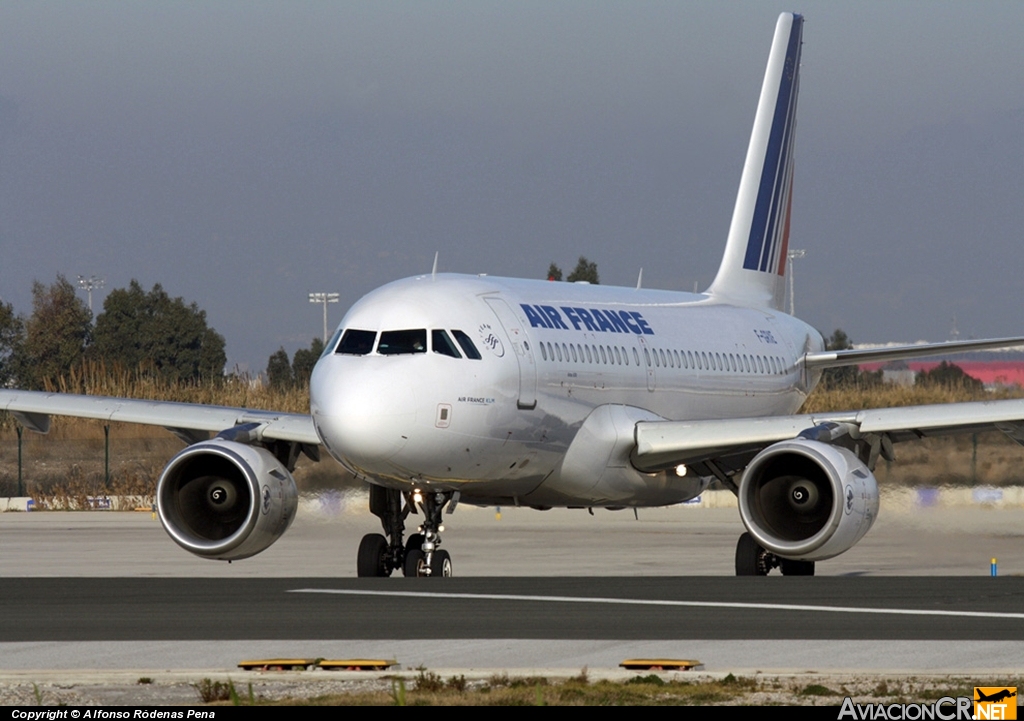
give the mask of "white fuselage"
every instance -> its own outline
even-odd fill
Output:
[[[695,496],[706,485],[699,479],[647,473],[612,492],[562,477],[563,460],[589,415],[600,406],[623,406],[669,420],[710,419],[788,414],[797,411],[816,380],[805,373],[798,359],[823,347],[820,334],[805,323],[779,312],[730,305],[707,295],[565,283],[440,274],[396,281],[365,296],[350,309],[338,328],[373,332],[374,348],[360,354],[336,353],[338,333],[314,370],[310,387],[312,418],[326,449],[347,468],[375,483],[404,489],[425,487],[459,491],[466,502],[537,505],[665,505]],[[381,340],[384,332],[424,329],[428,347],[388,356]],[[474,360],[463,346],[444,355],[431,332],[442,329],[449,338],[462,330],[482,357]]]

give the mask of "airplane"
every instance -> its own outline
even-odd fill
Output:
[[[892,459],[894,442],[942,434],[997,429],[1024,445],[1024,399],[795,415],[828,367],[1024,344],[1024,337],[863,350],[827,351],[821,333],[783,310],[803,18],[786,12],[778,18],[721,266],[707,291],[698,293],[489,277],[434,272],[390,283],[366,295],[348,310],[311,374],[309,414],[0,389],[0,406],[31,431],[47,432],[52,414],[165,426],[188,444],[165,468],[155,487],[159,518],[178,545],[203,558],[232,561],[259,554],[283,535],[295,518],[298,494],[291,474],[301,453],[319,461],[322,449],[369,485],[369,505],[384,533],[367,533],[357,550],[357,576],[451,576],[452,556],[440,547],[444,517],[460,503],[528,507],[631,508],[672,505],[695,498],[715,479],[736,494],[745,531],[735,546],[736,575],[813,575],[816,563],[852,549],[877,519],[880,493],[872,471],[879,458]],[[416,532],[405,534],[410,515],[419,516]]]
[[[1002,689],[989,695],[987,695],[980,690],[980,688],[976,688],[975,691],[978,697],[974,701],[981,702],[998,703],[1004,701],[1017,695],[1015,691],[1012,692],[1007,688]]]

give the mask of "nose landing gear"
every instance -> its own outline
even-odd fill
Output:
[[[380,519],[387,538],[380,534],[367,534],[361,541],[357,558],[357,575],[361,577],[387,577],[397,569],[402,569],[404,576],[447,577],[452,575],[451,554],[438,548],[441,542],[440,532],[444,530],[441,520],[443,508],[449,504],[448,513],[453,512],[458,500],[458,494],[450,492],[419,492],[407,493],[378,486],[370,486],[370,511]],[[418,532],[413,534],[403,543],[406,519],[418,505],[425,518]]]
[[[411,541],[418,536],[418,548],[407,548],[403,571],[405,576],[450,577],[452,573],[452,564],[450,554],[438,548],[441,542],[440,532],[443,531],[442,514],[445,505],[450,501],[449,514],[453,511],[458,501],[454,494],[439,492],[427,493],[413,492],[412,497],[413,502],[418,504],[424,515],[424,521],[419,529],[419,533],[409,538]]]

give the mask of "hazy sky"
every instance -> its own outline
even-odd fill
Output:
[[[0,298],[29,313],[31,281],[99,274],[115,289],[135,278],[197,303],[227,341],[228,362],[261,371],[279,345],[292,352],[321,332],[321,311],[307,302],[308,291],[340,291],[330,319],[378,284],[428,271],[438,250],[441,270],[541,278],[552,260],[568,271],[582,253],[597,262],[603,283],[633,285],[641,265],[646,287],[704,289],[718,267],[776,18],[785,9],[805,14],[791,246],[808,250],[796,268],[797,314],[827,333],[840,326],[856,341],[944,340],[955,316],[963,338],[1021,334],[1024,288],[1024,2],[872,3],[478,2],[145,2],[4,2],[0,14]]]

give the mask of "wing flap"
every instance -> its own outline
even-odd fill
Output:
[[[180,431],[202,431],[216,433],[243,423],[257,423],[261,425],[260,435],[264,438],[316,445],[320,442],[309,415],[185,403],[15,390],[0,390],[0,409],[21,417],[31,418],[46,415],[61,415],[102,420],[160,426],[170,429],[181,437]]]

